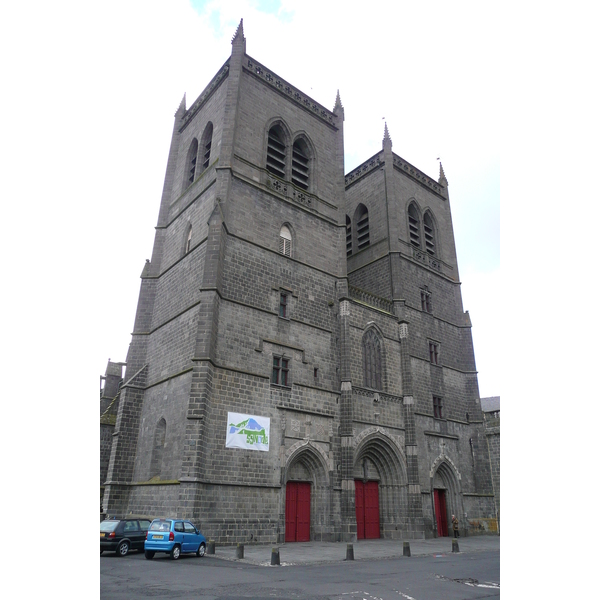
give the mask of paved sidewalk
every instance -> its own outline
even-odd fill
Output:
[[[301,565],[343,561],[346,559],[347,546],[345,542],[306,542],[275,545],[244,545],[244,559],[236,559],[237,546],[216,546],[215,554],[206,557],[235,561],[263,566],[271,566],[271,554],[273,548],[279,548],[280,566]],[[354,560],[368,560],[403,557],[403,540],[380,540],[363,540],[353,543]],[[452,554],[452,537],[421,540],[407,540],[410,545],[411,557],[428,555],[435,556]],[[500,549],[500,536],[496,535],[474,536],[458,538],[459,553]]]

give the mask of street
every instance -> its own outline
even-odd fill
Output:
[[[194,555],[184,555],[177,561],[171,561],[167,555],[157,555],[151,562],[145,559],[143,553],[134,552],[121,559],[111,553],[100,556],[101,598],[108,600],[129,600],[145,598],[177,598],[203,600],[301,599],[316,600],[462,600],[486,598],[498,598],[500,594],[500,558],[498,550],[370,560],[340,561],[308,565],[282,566],[261,566],[209,556],[200,559]]]

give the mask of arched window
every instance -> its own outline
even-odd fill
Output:
[[[352,227],[350,217],[346,214],[346,251],[348,257],[352,254]]]
[[[411,245],[417,248],[421,248],[421,234],[420,217],[415,205],[411,204],[408,210],[409,232],[409,238]]]
[[[266,166],[267,170],[278,177],[285,179],[286,150],[285,141],[285,137],[282,128],[278,125],[274,125],[269,131],[268,137],[267,154],[267,162]]]
[[[359,204],[355,212],[356,236],[356,244],[358,251],[368,246],[370,242],[368,210],[363,204]]]
[[[382,390],[382,368],[381,345],[381,341],[378,335],[373,329],[369,329],[365,334],[363,338],[363,355],[364,377],[364,385],[369,388]]]
[[[294,142],[292,153],[292,182],[297,186],[305,190],[308,190],[309,184],[309,173],[310,155],[308,145],[304,139],[300,138]]]
[[[279,248],[279,252],[284,255],[289,257],[291,256],[292,238],[291,232],[288,227],[284,225],[280,231]]]
[[[150,478],[161,476],[163,457],[163,452],[166,436],[166,421],[162,417],[159,421],[155,430],[151,461]]]
[[[196,169],[198,150],[198,142],[195,137],[192,142],[188,151],[187,163],[186,172],[186,178],[184,184],[184,188],[187,188],[190,184],[194,182],[196,174]]]
[[[203,155],[202,156],[202,170],[204,170],[209,166],[213,131],[213,126],[211,121],[206,126],[203,134],[202,139],[201,147]]]
[[[436,255],[435,232],[434,225],[432,217],[430,213],[426,212],[423,219],[423,223],[425,243],[425,248],[428,253],[432,255]]]

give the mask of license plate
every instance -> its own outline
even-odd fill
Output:
[[[105,537],[105,533],[100,533],[100,537],[103,538],[101,537]]]
[[[165,537],[162,535],[153,535],[152,538],[155,539],[161,539],[161,540]]]

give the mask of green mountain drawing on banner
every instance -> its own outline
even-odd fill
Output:
[[[237,425],[232,423],[228,424],[230,428],[229,433],[231,434],[246,435],[246,443],[252,445],[256,443],[268,444],[268,437],[263,426],[262,426],[253,418],[250,417]]]

